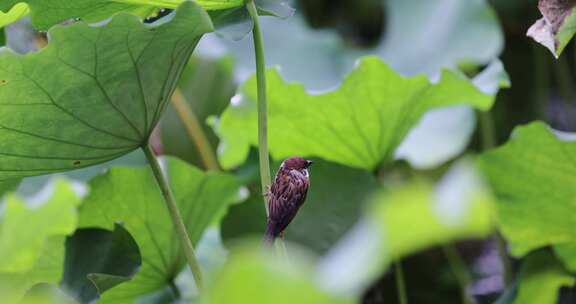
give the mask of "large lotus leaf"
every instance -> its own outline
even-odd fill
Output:
[[[33,23],[38,29],[45,30],[54,25],[69,19],[78,18],[88,22],[94,22],[103,20],[119,12],[127,12],[144,17],[151,15],[159,8],[167,8],[174,9],[184,2],[193,2],[182,0],[76,0],[72,1],[64,0],[4,0],[0,2],[0,11],[7,13],[0,15],[0,27],[11,23],[26,15],[30,10]],[[198,0],[193,1],[207,10],[217,10],[231,8],[244,5],[243,0]]]
[[[6,49],[0,56],[0,142],[0,180],[17,177],[42,174],[88,166],[116,158],[133,150],[144,143],[163,111],[182,69],[201,36],[212,29],[211,23],[206,13],[199,6],[187,1],[180,8],[171,21],[157,26],[144,26],[136,17],[126,14],[118,15],[102,27],[91,27],[83,23],[55,27],[49,33],[52,40],[44,50],[24,56],[17,55]]]
[[[351,293],[356,294],[363,292],[377,278],[382,274],[390,263],[428,248],[459,240],[473,238],[483,238],[490,234],[494,225],[494,208],[492,199],[471,163],[467,161],[460,161],[450,170],[435,187],[424,181],[416,181],[401,187],[374,196],[371,208],[367,209],[365,216],[331,250],[322,260],[319,265],[319,278],[326,289],[343,294]]]
[[[576,218],[568,216],[576,211],[575,203],[576,199],[576,157],[576,142],[559,139],[544,123],[537,122],[516,129],[509,141],[503,146],[485,153],[481,157],[481,164],[498,198],[498,207],[499,227],[509,243],[511,254],[515,256],[522,256],[536,248],[553,245],[559,254],[572,270],[576,270],[576,256],[571,253],[576,245],[576,233],[573,228],[576,224]]]
[[[334,296],[321,289],[314,280],[313,264],[300,252],[292,252],[289,260],[280,259],[269,252],[264,252],[260,244],[253,244],[249,246],[236,248],[232,251],[228,262],[203,294],[201,304],[226,304],[233,303],[237,304],[264,303],[289,304],[293,303],[312,304],[335,304],[354,303],[349,299],[350,295],[340,298]]]
[[[261,22],[265,43],[270,46],[266,50],[266,63],[280,66],[282,75],[288,80],[302,82],[308,90],[324,90],[337,86],[341,81],[342,77],[352,69],[357,58],[363,55],[377,55],[397,71],[404,75],[413,75],[419,73],[436,74],[440,69],[448,67],[455,68],[461,63],[485,65],[496,59],[503,48],[504,37],[496,13],[485,0],[469,0],[465,2],[458,0],[432,0],[422,1],[386,0],[386,10],[387,22],[385,32],[378,47],[369,49],[360,50],[344,43],[335,31],[312,29],[300,14],[286,20],[274,18],[262,18]],[[246,39],[238,42],[225,40],[217,41],[227,47],[237,63],[236,76],[245,79],[254,69],[254,58],[251,39]],[[221,52],[221,48],[204,42],[198,47],[214,54]],[[278,33],[290,33],[290,35],[278,35]],[[302,66],[309,67],[302,70]]]
[[[447,67],[455,68],[463,62],[471,64],[488,64],[499,56],[504,46],[504,36],[498,20],[498,15],[487,0],[469,0],[465,2],[456,0],[431,0],[423,2],[418,1],[388,0],[387,4],[389,17],[386,37],[376,52],[396,69],[405,73],[411,74],[423,72],[430,73],[436,73],[440,68]]]
[[[393,159],[394,151],[414,125],[426,111],[438,107],[462,104],[467,104],[482,110],[490,108],[493,102],[493,97],[482,93],[463,77],[448,71],[444,71],[438,83],[430,83],[426,76],[404,77],[399,75],[376,57],[365,57],[337,90],[319,95],[312,95],[306,92],[302,84],[286,83],[275,70],[268,70],[269,126],[269,144],[270,152],[274,159],[282,159],[293,155],[312,156],[319,157],[353,167],[372,170],[383,163]],[[251,145],[257,145],[256,79],[252,77],[243,87],[244,98],[232,104],[222,115],[217,131],[221,138],[220,160],[223,167],[230,168],[238,165],[244,161]]]
[[[516,304],[529,304],[552,303],[557,303],[558,299],[559,289],[564,286],[573,286],[576,281],[575,279],[552,254],[546,251],[539,251],[531,254],[524,261],[520,271],[517,295],[513,303]]]
[[[436,75],[442,67],[456,68],[460,63],[484,65],[497,58],[503,47],[503,37],[496,13],[485,0],[434,0],[422,1],[386,0],[387,22],[381,45],[373,49],[361,50],[349,48],[334,31],[311,29],[299,14],[286,20],[274,18],[261,18],[264,40],[268,46],[275,46],[266,49],[266,62],[270,65],[278,65],[285,80],[302,82],[308,90],[323,91],[339,86],[343,76],[351,70],[358,56],[371,54],[379,56],[395,70],[404,75],[424,73]],[[435,166],[462,153],[467,145],[475,126],[474,110],[467,106],[462,105],[428,112],[414,128],[401,151],[402,156],[413,166],[421,168]],[[223,44],[236,59],[235,75],[244,80],[254,71],[254,57],[250,38],[235,43],[227,40],[204,39],[197,50],[214,55],[222,51]],[[292,35],[277,35],[281,31]]]
[[[80,227],[99,227],[111,230],[115,222],[121,222],[134,238],[140,249],[142,264],[139,272],[129,281],[104,293],[98,303],[130,303],[138,296],[158,290],[174,279],[183,268],[185,261],[163,198],[150,169],[142,168],[114,167],[107,173],[92,180],[90,184],[91,192],[83,203],[80,213]],[[169,180],[193,243],[197,242],[204,231],[237,197],[239,187],[235,178],[227,174],[211,172],[205,173],[180,160],[168,158],[166,164]]]

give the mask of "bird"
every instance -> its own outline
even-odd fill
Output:
[[[291,157],[283,161],[275,177],[274,181],[266,194],[267,201],[269,212],[264,240],[267,243],[273,243],[276,238],[282,235],[284,231],[296,215],[301,206],[304,204],[310,184],[309,174],[308,169],[313,162],[300,157]]]

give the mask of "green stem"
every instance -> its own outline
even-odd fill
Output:
[[[505,287],[511,286],[513,280],[512,271],[512,266],[510,258],[507,252],[507,245],[505,240],[499,231],[495,235],[497,243],[497,249],[499,257],[502,263],[503,271],[503,282]]]
[[[495,136],[495,129],[492,114],[489,112],[478,112],[479,120],[479,124],[481,135],[481,142],[482,150],[485,151],[494,148],[497,144]],[[512,265],[509,257],[507,251],[507,246],[505,241],[501,234],[497,231],[495,234],[497,242],[497,249],[500,260],[502,264],[503,270],[503,281],[505,287],[509,286],[512,280]]]
[[[487,150],[492,148],[496,146],[496,142],[494,125],[493,118],[490,112],[478,112],[480,128],[481,142],[482,150]]]
[[[267,217],[269,214],[269,210],[267,200],[267,194],[271,181],[271,175],[268,146],[267,121],[267,95],[266,82],[265,59],[262,33],[260,28],[258,12],[254,0],[246,0],[245,3],[248,11],[253,22],[253,30],[252,30],[255,54],[257,85],[258,111],[258,136],[259,162],[261,182],[261,188]],[[287,254],[283,238],[276,238],[277,255],[286,260]]]
[[[172,192],[170,188],[167,180],[163,173],[158,161],[149,145],[142,147],[142,148],[147,158],[149,164],[163,196],[177,234],[179,238],[183,252],[194,277],[198,290],[202,290],[202,277],[200,268],[195,255],[192,243],[188,235],[188,233]]]
[[[171,103],[183,124],[189,137],[196,147],[204,166],[208,170],[219,171],[219,166],[214,152],[200,123],[198,119],[187,102],[181,91],[177,87],[171,99]]]
[[[169,286],[173,294],[174,298],[174,300],[176,300],[180,299],[181,295],[180,292],[173,279],[172,278],[169,282]]]
[[[556,77],[556,84],[557,82],[559,92],[564,102],[567,104],[576,103],[576,93],[572,87],[574,82],[571,73],[570,68],[566,56],[562,56],[558,58],[558,62],[554,65],[554,69]]]
[[[532,53],[534,70],[533,75],[533,82],[534,94],[532,94],[533,100],[533,109],[537,119],[542,120],[546,119],[546,109],[549,97],[550,79],[550,68],[547,60],[550,54],[544,53],[546,50],[536,43],[532,43]]]
[[[265,62],[263,40],[259,22],[258,12],[255,4],[253,0],[246,0],[246,6],[253,22],[254,26],[252,31],[254,44],[256,64],[257,89],[258,107],[258,126],[259,160],[262,194],[265,195],[271,182],[270,168],[268,148],[267,129],[267,105],[265,67]],[[267,216],[268,214],[268,208],[265,197],[265,205]]]
[[[394,263],[395,269],[395,274],[397,293],[399,301],[400,304],[407,304],[407,297],[405,280],[402,265],[400,260],[396,260]]]
[[[443,245],[443,250],[452,271],[457,280],[461,290],[461,299],[463,304],[472,304],[473,302],[468,295],[466,291],[467,287],[471,281],[471,276],[469,273],[465,262],[453,244]]]

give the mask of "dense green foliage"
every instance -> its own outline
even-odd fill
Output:
[[[428,1],[380,0],[294,2],[304,12],[287,19],[295,11],[284,1],[268,0],[0,0],[0,23],[8,45],[0,53],[0,247],[0,303],[328,303],[407,303],[441,303],[569,303],[575,301],[576,225],[576,141],[570,126],[576,112],[570,103],[576,92],[570,78],[572,58],[546,65],[541,56],[545,49],[533,44],[535,77],[546,78],[552,68],[558,84],[537,80],[537,105],[522,100],[520,118],[508,119],[503,104],[523,79],[515,69],[508,75],[509,49],[503,50],[503,32],[513,9],[499,3],[501,25],[493,8],[485,0],[470,0],[465,4],[441,0]],[[285,158],[296,155],[314,160],[307,201],[274,248],[261,242],[266,221],[264,173],[268,160],[268,154],[274,171]],[[529,29],[526,19],[523,30],[558,57],[571,46],[575,19],[574,5],[561,0],[540,0],[538,7],[543,17]],[[37,30],[33,39],[15,31],[21,27]],[[311,30],[305,20],[313,27],[336,28],[338,33]],[[548,118],[547,113],[564,112],[563,119]],[[34,45],[23,55],[18,43]],[[528,107],[540,114],[522,117]],[[553,101],[559,98],[565,103],[558,111]],[[265,48],[258,40],[263,30]],[[254,41],[244,37],[252,30]]]

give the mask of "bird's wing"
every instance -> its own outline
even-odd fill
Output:
[[[269,225],[273,225],[273,231],[275,236],[281,233],[289,224],[293,219],[306,198],[308,187],[308,180],[302,178],[302,176],[297,173],[291,172],[287,172],[287,174],[279,174],[276,179],[274,185],[272,186],[269,204]]]

